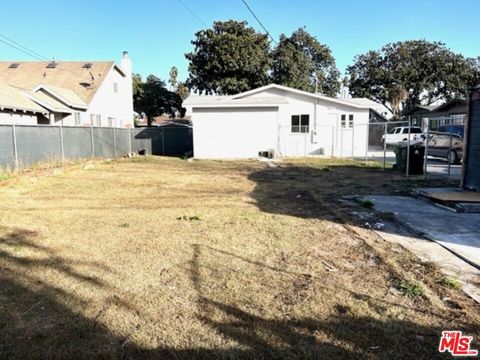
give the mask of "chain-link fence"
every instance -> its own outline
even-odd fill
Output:
[[[0,125],[0,168],[18,170],[39,163],[63,161],[67,159],[94,158],[115,158],[134,153],[173,156],[191,155],[193,151],[192,129],[188,127],[165,127],[128,129],[96,127],[35,126],[19,125]]]
[[[293,126],[280,126],[278,130],[277,149],[279,157],[297,157],[319,155],[342,158],[349,158],[367,162],[372,160],[381,162],[384,169],[394,168],[408,176],[415,175],[422,175],[426,177],[445,178],[448,182],[460,181],[461,173],[461,161],[463,154],[463,127],[464,117],[456,116],[443,116],[439,118],[425,118],[415,122],[407,118],[394,121],[356,123],[347,119],[340,121],[332,115],[332,119],[326,118],[321,125],[317,124],[314,128]]]
[[[459,182],[461,177],[461,163],[463,155],[463,137],[464,127],[462,119],[457,116],[442,116],[442,118],[424,118],[419,122],[412,123],[409,118],[398,121],[382,122],[372,122],[368,124],[369,129],[366,140],[367,146],[365,161],[374,160],[382,162],[384,168],[394,167],[404,172],[406,176],[423,174],[424,178],[442,178],[450,182]],[[365,125],[360,124],[353,127],[360,127]]]

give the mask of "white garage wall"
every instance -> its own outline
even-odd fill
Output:
[[[288,99],[288,104],[279,104],[279,140],[277,150],[279,156],[293,156],[322,155],[342,157],[364,156],[366,151],[368,130],[367,126],[359,124],[367,124],[369,120],[369,110],[356,108],[349,106],[298,94],[279,89],[269,89],[263,92],[246,97],[256,97],[275,96]],[[310,118],[310,133],[291,133],[291,115],[309,114]],[[341,129],[341,114],[345,114],[348,118],[349,114],[354,114],[354,127]]]
[[[258,156],[259,151],[274,149],[277,157],[292,157],[314,155],[320,155],[342,157],[363,157],[367,151],[368,136],[369,109],[361,109],[347,105],[292,92],[277,88],[270,88],[264,91],[241,97],[243,102],[248,98],[253,98],[252,103],[262,103],[262,98],[267,99],[271,102],[277,96],[279,100],[278,106],[269,108],[249,107],[200,108],[193,106],[192,113],[194,148],[194,156],[198,158],[249,158]],[[310,131],[306,133],[291,133],[291,116],[308,114],[310,118]],[[354,114],[354,127],[341,128],[341,114],[346,114],[346,122],[348,126],[348,115]]]
[[[205,159],[217,159],[222,158],[226,159],[249,158],[257,157],[259,151],[275,150],[278,141],[277,136],[277,108],[273,107],[259,108],[231,108],[205,109],[193,108],[193,129],[194,157]]]

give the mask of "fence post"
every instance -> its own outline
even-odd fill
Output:
[[[368,124],[366,124],[366,139],[365,156],[365,166],[367,166],[368,162],[368,158],[369,140],[369,133],[370,125]]]
[[[62,163],[64,163],[65,159],[64,152],[64,144],[63,131],[63,127],[61,124],[59,127],[60,134],[61,152]]]
[[[448,168],[447,179],[447,183],[449,182],[451,174],[451,166],[450,155],[452,151],[453,134],[451,132],[449,135],[449,150],[447,154]]]
[[[407,156],[406,171],[406,175],[407,179],[409,177],[410,165],[410,152],[411,138],[410,140],[411,134],[411,120],[409,115],[408,120],[408,129],[407,148]]]
[[[335,126],[332,126],[332,141],[331,154],[331,158],[335,157],[334,156],[334,147],[335,131]]]
[[[92,154],[92,158],[96,157],[95,156],[95,153],[94,138],[93,126],[91,126],[91,140]]]
[[[16,134],[15,124],[13,124],[12,127],[13,142],[13,146],[15,165],[15,172],[18,172],[19,168],[18,155],[17,143]]]
[[[428,162],[428,143],[430,139],[430,118],[427,118],[427,131],[425,144],[425,148],[424,167],[424,179],[427,180],[428,176],[427,172],[428,168],[427,166]]]
[[[343,136],[344,132],[342,127],[341,129],[341,133],[340,144],[340,158],[343,158]]]
[[[354,160],[354,151],[355,135],[355,126],[356,125],[352,124],[352,152],[351,150],[352,156],[352,160]]]
[[[165,127],[162,127],[162,155],[165,156],[165,136],[164,138]]]
[[[131,128],[128,128],[129,142],[129,155],[133,154],[132,153],[132,139]]]
[[[116,129],[117,128],[113,127],[113,137],[114,157],[115,159],[117,156],[117,152],[116,147],[117,149],[116,138]]]
[[[384,130],[384,135],[383,158],[383,168],[384,172],[386,168],[386,154],[387,142],[386,144],[387,136],[387,124],[385,121]]]

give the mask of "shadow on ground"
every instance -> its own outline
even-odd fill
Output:
[[[146,358],[165,359],[220,358],[224,359],[251,358],[317,359],[322,358],[430,358],[438,356],[437,349],[440,328],[420,326],[406,319],[392,319],[386,322],[370,317],[353,316],[348,309],[338,306],[334,315],[318,318],[288,316],[278,319],[258,315],[238,306],[211,298],[204,288],[219,279],[203,279],[201,273],[203,255],[222,257],[225,265],[233,258],[270,271],[281,272],[286,270],[209,247],[195,244],[189,270],[192,284],[197,296],[198,321],[220,337],[236,345],[215,350],[202,345],[200,340],[193,346],[179,344],[178,348],[162,347],[155,349],[142,348],[124,337],[119,337],[97,321],[81,315],[82,302],[73,295],[28,276],[32,269],[60,272],[67,277],[100,289],[110,287],[98,278],[85,275],[75,270],[70,260],[61,258],[51,249],[39,246],[36,240],[38,234],[19,229],[8,229],[0,240],[0,262],[5,265],[0,272],[0,358]],[[283,214],[305,218],[322,218],[341,222],[346,221],[331,210],[337,197],[347,191],[357,193],[388,193],[394,190],[390,182],[397,176],[377,171],[379,181],[371,181],[365,185],[362,181],[373,176],[363,172],[373,170],[353,168],[358,176],[352,177],[352,168],[343,167],[333,170],[297,167],[271,168],[252,173],[249,178],[257,184],[251,196],[261,211],[276,214]],[[40,260],[14,254],[17,246],[44,254]],[[361,294],[349,294],[375,306],[396,306]],[[96,271],[109,271],[103,265],[92,262],[81,264]],[[396,191],[407,191],[410,184],[397,184]],[[134,311],[118,297],[117,305]],[[306,274],[294,274],[301,277]]]
[[[100,288],[109,287],[98,279],[85,276],[73,270],[70,262],[57,256],[52,250],[35,244],[36,233],[15,229],[0,239],[0,259],[5,266],[0,270],[0,330],[2,334],[0,341],[0,358],[154,358],[159,359],[230,358],[346,358],[383,357],[394,358],[400,349],[403,356],[429,356],[424,353],[426,347],[431,349],[434,356],[440,329],[419,326],[406,320],[379,321],[373,318],[351,316],[348,309],[338,306],[336,315],[321,319],[303,318],[269,319],[250,313],[233,305],[212,300],[203,292],[205,279],[201,279],[202,255],[224,256],[226,264],[232,257],[246,262],[250,261],[236,255],[195,244],[190,269],[192,285],[197,293],[198,320],[218,335],[237,344],[234,348],[218,349],[203,348],[201,344],[193,348],[167,348],[147,349],[136,346],[125,338],[119,337],[94,319],[88,319],[63,304],[67,302],[81,308],[82,304],[74,296],[52,286],[29,278],[26,274],[28,269],[51,270],[62,272],[67,276]],[[3,248],[20,247],[42,252],[46,255],[44,260],[32,260],[27,257],[16,256]],[[272,271],[283,271],[256,261],[253,266],[266,267]],[[102,270],[100,264],[91,263],[86,265],[94,269]],[[377,302],[382,301],[366,297],[365,301]],[[116,299],[118,305],[123,306],[121,299]],[[358,294],[359,300],[364,295]]]

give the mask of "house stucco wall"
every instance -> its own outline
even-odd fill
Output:
[[[364,156],[367,148],[369,109],[361,109],[325,100],[313,98],[279,89],[271,89],[249,96],[259,98],[267,96],[287,99],[288,104],[280,104],[278,118],[279,140],[277,148],[279,156],[291,156],[322,155],[342,157],[357,156]],[[291,133],[291,115],[308,114],[310,119],[310,128],[308,133]],[[351,113],[354,117],[354,127],[341,128],[341,114],[345,114],[348,124],[348,118]]]
[[[90,115],[101,114],[101,126],[109,126],[109,118],[112,118],[114,127],[133,127],[133,100],[132,93],[131,76],[124,76],[113,68],[107,75],[91,102],[86,112],[81,113],[81,119],[82,125],[91,125]],[[118,92],[114,92],[115,86],[116,82]]]
[[[192,115],[194,146],[194,157],[199,158],[249,158],[258,156],[258,151],[274,150],[276,157],[292,157],[314,155],[321,155],[341,157],[358,157],[365,156],[368,144],[369,110],[325,100],[274,88],[258,93],[244,96],[242,98],[256,98],[254,103],[262,103],[261,98],[268,98],[271,103],[277,96],[279,100],[278,105],[267,107],[267,105],[247,107],[218,107],[214,106],[205,108],[192,106]],[[309,115],[309,131],[305,133],[294,133],[291,126],[292,115]],[[341,114],[346,116],[346,127],[341,127]],[[349,115],[353,115],[353,127],[348,126]]]

